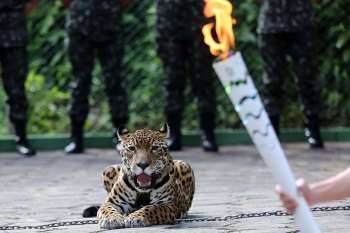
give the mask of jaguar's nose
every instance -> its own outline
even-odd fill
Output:
[[[144,170],[150,165],[148,162],[139,162],[141,163],[137,163],[137,167],[138,166]]]

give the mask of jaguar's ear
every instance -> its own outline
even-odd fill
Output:
[[[126,128],[122,127],[119,127],[118,129],[114,131],[114,135],[113,135],[115,143],[116,141],[117,146],[117,150],[121,150],[122,144],[122,142],[128,134],[129,132]]]
[[[163,134],[164,138],[169,138],[170,133],[168,124],[166,122],[163,127],[158,131]]]
[[[123,127],[120,127],[116,130],[115,130],[113,134],[114,134],[113,136],[115,141],[119,144],[120,142],[124,140],[125,136],[129,133],[129,129],[128,131],[127,129]]]

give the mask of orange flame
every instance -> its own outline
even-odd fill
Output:
[[[236,25],[236,20],[232,17],[233,7],[231,3],[227,0],[205,0],[204,15],[208,18],[215,17],[216,24],[212,23],[207,24],[203,26],[202,31],[204,37],[204,41],[210,48],[210,52],[215,56],[220,56],[221,59],[224,59],[228,57],[231,48],[233,48],[235,44],[235,38],[232,25]],[[212,35],[212,31],[215,25],[215,31],[217,36],[218,42],[216,42]]]

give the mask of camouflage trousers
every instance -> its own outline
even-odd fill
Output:
[[[5,91],[7,95],[7,103],[9,107],[9,117],[11,122],[16,125],[25,125],[27,121],[27,112],[28,104],[27,99],[25,93],[25,82],[27,75],[28,68],[27,59],[27,54],[26,47],[16,47],[6,48],[0,47],[0,67],[3,86]]]
[[[264,86],[263,91],[263,95],[266,108],[270,116],[277,116],[281,114],[284,104],[284,100],[285,92],[284,87],[286,79],[290,73],[286,71],[289,66],[287,58],[289,56],[292,61],[292,72],[295,78],[295,81],[302,104],[302,110],[306,116],[318,115],[321,109],[320,88],[319,82],[317,79],[314,61],[314,44],[312,30],[307,31],[281,33],[259,34],[259,45],[260,51],[263,61],[264,68],[263,81]]]
[[[120,75],[121,71],[122,47],[117,38],[114,40],[99,42],[95,42],[80,34],[69,33],[69,56],[72,66],[72,70],[74,78],[73,84],[72,101],[70,111],[70,115],[73,122],[83,125],[87,117],[89,110],[89,103],[88,99],[91,88],[92,76],[92,72],[94,65],[95,57],[97,57],[101,65],[105,86],[105,91],[107,95],[113,124],[115,128],[127,123],[127,98],[126,91],[123,85],[123,81]]]
[[[213,58],[210,54],[208,49],[203,42],[198,40],[188,41],[173,41],[157,39],[157,51],[163,63],[165,75],[165,111],[166,115],[181,115],[184,108],[184,92],[186,85],[187,78],[189,78],[191,85],[192,92],[196,98],[198,109],[200,114],[214,114],[216,107],[216,100],[214,84],[215,78],[213,74],[212,64]]]

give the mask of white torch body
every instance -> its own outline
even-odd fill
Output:
[[[257,149],[272,172],[275,179],[290,196],[296,198],[298,203],[298,207],[295,213],[295,221],[299,226],[302,233],[318,233],[320,231],[304,198],[298,194],[293,174],[289,166],[282,148],[261,100],[242,57],[240,53],[238,51],[226,59],[213,64],[214,69],[223,85],[241,120],[245,126],[249,134]]]

